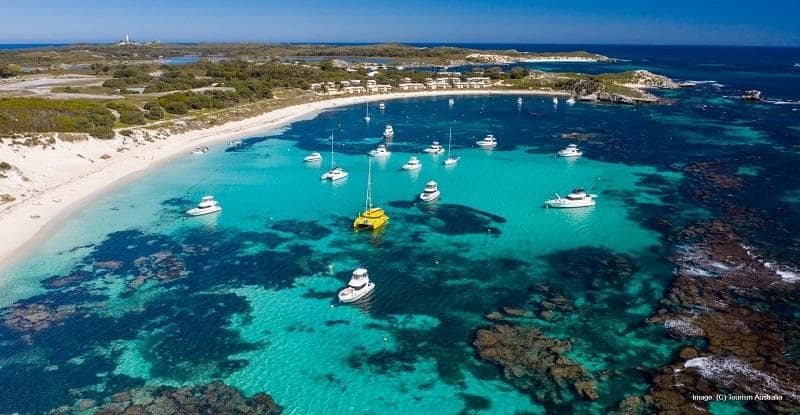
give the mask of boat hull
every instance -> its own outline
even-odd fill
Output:
[[[206,215],[219,212],[223,209],[219,206],[215,206],[215,207],[204,209],[193,208],[187,211],[186,214],[193,217]]]
[[[374,208],[370,210],[358,215],[353,223],[354,230],[374,230],[384,226],[389,222],[389,218],[381,208]]]
[[[321,180],[326,180],[335,181],[343,179],[347,177],[348,177],[349,173],[343,172],[345,173],[335,173],[337,174],[326,173],[321,176]]]
[[[421,168],[421,164],[412,165],[406,164],[405,164],[401,167],[402,169],[403,170],[408,171],[417,170]]]
[[[430,202],[436,200],[440,198],[440,191],[436,191],[431,193],[422,192],[419,196],[420,200],[424,202]]]
[[[338,298],[340,302],[345,303],[353,303],[363,299],[370,295],[375,289],[375,284],[371,282],[368,282],[365,287],[359,290],[355,290],[350,287],[346,288],[342,290],[338,293]]]
[[[590,207],[595,206],[596,202],[594,200],[588,201],[581,201],[575,202],[569,201],[562,199],[553,199],[544,202],[546,207],[555,208],[577,208]]]

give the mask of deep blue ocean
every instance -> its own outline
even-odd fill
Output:
[[[540,70],[596,73],[642,69],[697,83],[693,88],[652,91],[665,100],[657,105],[554,104],[552,97],[496,95],[419,98],[386,101],[383,112],[371,104],[372,121],[364,122],[365,104],[337,108],[249,138],[237,149],[220,143],[203,155],[187,154],[97,199],[67,220],[43,244],[0,276],[0,413],[45,413],[53,408],[90,414],[121,392],[136,391],[145,385],[175,387],[221,381],[249,395],[266,392],[289,414],[435,414],[610,413],[639,398],[653,413],[666,381],[676,403],[690,389],[676,375],[687,371],[698,379],[691,390],[783,393],[788,404],[797,404],[800,249],[800,71],[800,49],[711,47],[486,44],[462,46],[536,51],[587,50],[617,59],[613,63],[525,64]],[[384,124],[394,126],[390,157],[372,161],[373,200],[391,216],[388,226],[376,233],[352,232],[352,219],[364,206],[370,150],[380,143]],[[498,315],[508,326],[539,330],[494,355],[475,348],[478,330],[492,328]],[[373,296],[359,307],[339,304],[335,297],[358,265],[367,267],[377,288]],[[582,185],[598,195],[596,207],[568,211],[542,208],[543,201]],[[694,403],[713,414],[774,413],[776,408],[743,401]],[[727,291],[724,274],[757,269],[770,284]],[[447,144],[450,128],[459,164],[450,167],[421,150],[435,140]],[[183,214],[205,194],[213,194],[224,208],[219,214],[190,219]],[[330,164],[330,134],[335,136],[335,162],[351,175],[335,184],[318,180]],[[430,205],[416,198],[429,179],[438,181],[443,198]],[[776,342],[753,353],[724,345],[763,338]],[[585,155],[572,161],[554,157],[568,143],[578,143]],[[687,272],[697,281],[682,295],[675,295],[675,279]],[[743,263],[715,251],[742,249],[757,253]],[[479,150],[473,142],[492,133],[500,144],[492,151]],[[743,102],[738,95],[749,89],[763,90],[765,102]],[[414,173],[399,170],[411,155],[421,158],[424,167]],[[322,163],[302,163],[310,150],[323,154]],[[692,296],[716,300],[712,308],[693,305]],[[595,398],[578,391],[580,381],[593,385]],[[733,340],[717,341],[730,326],[737,333]],[[704,323],[712,314],[719,327]],[[651,318],[684,313],[664,321]]]

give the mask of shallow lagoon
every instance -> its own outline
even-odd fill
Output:
[[[627,395],[645,392],[648,384],[635,367],[656,367],[668,362],[677,345],[660,327],[640,324],[653,312],[671,276],[670,251],[648,220],[668,214],[675,223],[709,215],[702,206],[684,206],[679,194],[683,176],[667,167],[683,157],[668,139],[643,149],[630,144],[657,137],[689,137],[720,126],[673,122],[671,108],[578,104],[553,106],[548,97],[529,97],[518,107],[514,96],[459,97],[451,108],[446,97],[389,101],[385,113],[374,111],[371,125],[363,122],[364,105],[336,109],[264,136],[251,138],[236,152],[217,145],[207,155],[183,157],[99,199],[65,222],[40,249],[13,269],[3,281],[2,306],[19,301],[90,305],[89,310],[57,327],[34,333],[26,342],[4,327],[0,379],[25,370],[31,382],[41,382],[45,394],[36,402],[3,401],[0,412],[18,409],[34,411],[70,403],[69,388],[98,398],[138,383],[181,385],[220,379],[250,394],[265,390],[290,413],[457,413],[463,410],[490,413],[563,411],[566,407],[533,400],[507,383],[495,367],[477,359],[472,344],[475,330],[488,323],[484,316],[503,307],[527,307],[542,300],[540,284],[567,297],[576,309],[550,319],[530,318],[547,336],[572,340],[569,356],[598,378],[599,401],[566,403],[570,409],[603,413]],[[374,197],[392,219],[382,233],[353,233],[352,218],[363,207],[369,149],[377,144],[385,122],[395,126],[391,157],[373,161]],[[367,266],[378,290],[362,308],[335,304],[335,294],[358,264]],[[567,211],[541,208],[543,200],[580,185],[600,194],[595,208]],[[422,170],[410,174],[398,167],[435,139],[445,144],[452,126],[454,152],[463,157],[455,167],[441,165],[444,156],[421,155]],[[332,184],[318,179],[329,163],[329,133],[336,136],[336,162],[351,173],[346,180]],[[190,219],[181,214],[209,192],[224,206],[219,215]],[[560,136],[576,131],[587,156],[572,161],[553,157],[554,152],[571,141]],[[437,180],[443,199],[428,206],[414,200],[426,181]],[[501,144],[494,152],[477,149],[471,143],[491,131]],[[322,151],[326,160],[316,165],[301,162],[310,150]],[[77,276],[75,281],[54,288],[52,276]],[[743,133],[743,146],[761,145]],[[668,121],[672,128],[653,127]]]

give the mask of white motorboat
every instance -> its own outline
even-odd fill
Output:
[[[243,142],[240,140],[233,140],[229,142],[229,148],[237,148],[241,146],[242,146]]]
[[[364,298],[375,289],[375,284],[370,281],[367,269],[365,268],[358,268],[353,272],[347,287],[341,290],[338,294],[339,301],[343,303],[352,303]]]
[[[552,101],[554,105],[558,105],[559,101],[557,97],[553,97]]]
[[[554,199],[551,199],[544,202],[545,206],[556,208],[575,208],[595,206],[595,199],[598,195],[587,193],[583,188],[578,188],[569,193],[565,199],[556,194]]]
[[[492,134],[489,134],[481,140],[477,141],[476,144],[477,145],[482,148],[492,148],[497,146],[497,142],[495,138]]]
[[[384,111],[385,109],[385,105],[382,101],[379,105],[379,109],[380,111]]]
[[[195,207],[186,211],[186,214],[190,216],[199,216],[218,212],[222,210],[218,203],[213,196],[207,195],[202,198],[199,204]]]
[[[386,138],[392,138],[394,135],[394,131],[392,126],[390,125],[386,125],[383,133],[383,137]]]
[[[369,156],[374,157],[384,157],[390,155],[391,153],[387,148],[385,144],[379,144],[376,149],[369,151]]]
[[[304,158],[304,162],[312,162],[321,161],[323,158],[319,152],[312,152]]]
[[[452,129],[451,127],[449,131],[448,152],[448,157],[444,162],[445,165],[453,165],[457,163],[460,159],[460,157],[452,155],[451,151],[452,139]]]
[[[558,151],[557,154],[560,157],[575,157],[582,156],[582,152],[578,147],[576,144],[570,144],[565,148],[563,149]]]
[[[209,148],[207,147],[202,147],[204,148],[198,147],[197,147],[190,153],[197,155],[199,155],[207,153],[209,150]]]
[[[423,152],[436,155],[444,153],[445,151],[438,141],[433,141],[430,147],[424,149]]]
[[[422,164],[417,157],[413,156],[411,156],[409,160],[402,166],[402,169],[408,171],[420,169],[422,166]]]
[[[518,97],[517,100],[517,104],[520,105],[523,103],[523,99],[522,97]]]
[[[574,97],[571,97],[567,99],[566,102],[568,105],[573,105],[577,102],[576,101]]]
[[[419,196],[420,200],[427,202],[434,201],[440,197],[440,193],[437,182],[433,181],[428,181],[423,191]]]
[[[454,106],[455,101],[453,100],[455,99],[450,98],[448,101],[448,106],[450,107]]]
[[[331,133],[331,142],[330,169],[321,176],[321,180],[326,180],[335,181],[346,178],[348,175],[348,173],[340,167],[335,166],[334,153],[334,137]]]

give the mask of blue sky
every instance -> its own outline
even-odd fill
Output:
[[[693,0],[653,1],[641,0],[586,0],[536,1],[532,0],[456,1],[452,0],[366,1],[343,0],[339,1],[302,0],[280,1],[236,0],[157,0],[46,0],[18,1],[4,0],[0,10],[0,43],[43,42],[111,42],[128,33],[137,40],[157,40],[179,42],[227,41],[310,42],[376,42],[380,41],[419,42],[588,43],[752,45],[800,46],[800,0]]]

